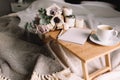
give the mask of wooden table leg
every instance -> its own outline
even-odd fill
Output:
[[[95,77],[107,71],[111,71],[111,65],[110,54],[109,53],[105,55],[105,59],[106,67],[102,69],[98,70],[95,72],[93,72],[90,76],[89,74],[87,66],[87,62],[85,62],[81,61],[82,65],[83,72],[83,76],[85,80],[90,80]]]
[[[81,60],[83,72],[83,76],[85,80],[89,80],[89,75],[87,65],[87,63],[86,63],[82,61]]]
[[[105,58],[106,66],[110,68],[109,72],[110,70],[111,72],[111,65],[110,54],[109,53],[105,55]]]

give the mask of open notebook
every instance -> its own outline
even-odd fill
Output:
[[[85,29],[76,28],[72,28],[68,30],[64,33],[64,34],[59,37],[58,39],[62,40],[76,43],[80,44],[84,44],[86,41],[91,32],[91,30]]]

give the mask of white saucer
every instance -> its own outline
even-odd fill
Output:
[[[105,46],[112,46],[118,44],[120,41],[118,37],[113,36],[113,38],[106,42],[100,41],[96,35],[97,34],[91,34],[89,38],[90,38],[91,41],[97,44]]]

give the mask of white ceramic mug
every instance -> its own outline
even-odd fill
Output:
[[[104,42],[109,41],[112,37],[116,37],[118,34],[118,32],[114,30],[114,28],[112,26],[108,25],[99,25],[97,26],[97,30],[96,34],[99,40]]]

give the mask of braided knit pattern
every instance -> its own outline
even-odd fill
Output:
[[[40,75],[39,73],[35,72],[34,71],[31,79],[32,80],[60,80],[54,73],[52,74]]]

